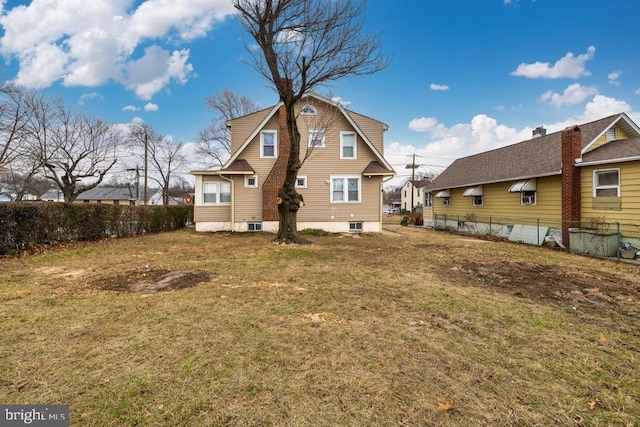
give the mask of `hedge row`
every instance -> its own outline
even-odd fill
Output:
[[[193,218],[193,207],[188,205],[180,206],[124,206],[93,204],[35,203],[0,203],[0,255],[15,254],[25,251],[30,251],[42,246],[53,245],[77,241],[95,241],[108,237],[116,237],[131,236],[148,232],[168,231],[183,227]]]

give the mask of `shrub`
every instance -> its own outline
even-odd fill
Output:
[[[94,241],[109,237],[131,236],[147,232],[160,232],[181,228],[193,219],[193,207],[189,205],[177,206],[127,206],[48,203],[16,203],[0,203],[0,255],[15,254],[24,251],[29,251],[44,245],[52,245],[75,241]]]

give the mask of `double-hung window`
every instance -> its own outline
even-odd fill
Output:
[[[353,132],[340,132],[340,141],[341,159],[356,159],[356,134]]]
[[[277,134],[275,130],[263,130],[260,135],[260,141],[261,151],[260,156],[263,158],[272,158],[276,157],[277,151]]]
[[[322,130],[309,130],[309,139],[308,146],[316,148],[321,147],[319,148],[325,147],[325,132]]]
[[[610,169],[608,170],[594,170],[593,183],[594,181],[593,196],[596,197],[620,197],[620,169]]]
[[[226,182],[214,181],[205,181],[203,184],[203,204],[216,204],[218,205],[229,204],[231,200],[231,190],[230,183]]]
[[[331,177],[330,181],[331,193],[330,198],[331,203],[357,203],[361,202],[361,184],[360,177]]]

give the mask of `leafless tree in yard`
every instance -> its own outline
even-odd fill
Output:
[[[44,166],[45,176],[54,182],[63,194],[66,203],[72,203],[81,193],[98,186],[116,162],[116,150],[120,142],[120,134],[110,124],[99,118],[88,118],[81,114],[75,113],[65,107],[61,100],[54,100],[53,105],[53,118],[36,137],[35,141],[38,145],[40,157]]]
[[[197,141],[197,148],[196,153],[206,159],[220,166],[228,159],[231,151],[231,137],[230,130],[227,126],[227,122],[232,119],[252,113],[259,109],[257,104],[248,98],[244,96],[237,95],[229,89],[225,89],[221,94],[214,95],[206,99],[206,104],[215,114],[210,123],[207,127],[199,131]]]
[[[129,140],[140,148],[137,152],[137,155],[147,158],[148,164],[148,177],[159,185],[162,192],[162,198],[164,206],[168,204],[170,195],[168,191],[172,183],[175,173],[181,170],[186,160],[182,152],[183,147],[183,143],[176,143],[170,138],[157,133],[149,125],[142,123],[131,124]],[[146,152],[146,156],[139,153]]]
[[[380,44],[377,37],[363,33],[363,18],[367,1],[358,0],[233,0],[234,7],[239,11],[238,19],[258,47],[248,46],[251,66],[272,84],[284,106],[290,146],[285,179],[274,203],[278,203],[279,221],[279,231],[275,240],[281,242],[301,243],[305,241],[297,233],[297,212],[302,204],[302,198],[295,188],[297,173],[301,166],[300,155],[301,138],[294,110],[295,104],[308,92],[318,87],[345,77],[372,74],[386,67],[387,61],[380,52]]]

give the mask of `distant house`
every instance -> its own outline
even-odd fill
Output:
[[[82,193],[76,198],[75,203],[105,204],[122,205],[136,205],[137,199],[135,192],[135,189],[124,187],[96,187]]]
[[[52,202],[64,202],[64,195],[62,191],[58,189],[50,189],[40,196],[39,199],[43,201]]]
[[[10,194],[6,192],[0,192],[0,202],[10,202],[14,201],[14,197]]]
[[[158,190],[153,190],[150,194],[148,198],[147,205],[163,205],[163,193],[162,189],[156,189]],[[179,197],[169,196],[168,201],[168,205],[180,205],[184,204],[184,197]],[[184,193],[187,195],[188,197],[188,193]]]
[[[622,113],[587,123],[571,126],[561,131],[548,134],[541,128],[536,129],[529,140],[456,160],[427,186],[433,198],[432,214],[454,225],[463,218],[511,217],[516,222],[525,218],[537,218],[553,227],[561,228],[562,242],[569,242],[569,228],[580,226],[580,222],[596,218],[611,222],[640,224],[640,129],[626,114]]]
[[[295,185],[304,199],[304,207],[297,212],[298,229],[317,228],[332,232],[382,232],[382,186],[384,179],[393,176],[395,172],[383,156],[383,139],[387,126],[379,121],[346,109],[336,101],[314,94],[308,94],[295,105],[295,113],[301,135],[301,158],[310,146],[312,152],[298,172]],[[194,216],[197,231],[277,231],[279,224],[277,199],[279,188],[284,181],[290,146],[283,102],[274,106],[228,121],[231,132],[231,157],[220,170],[191,171],[195,178],[195,193]]]
[[[425,204],[425,195],[429,193],[424,191],[430,181],[422,179],[420,180],[413,180],[409,179],[403,186],[401,190],[401,209],[408,212],[412,211],[416,208],[423,207]]]

